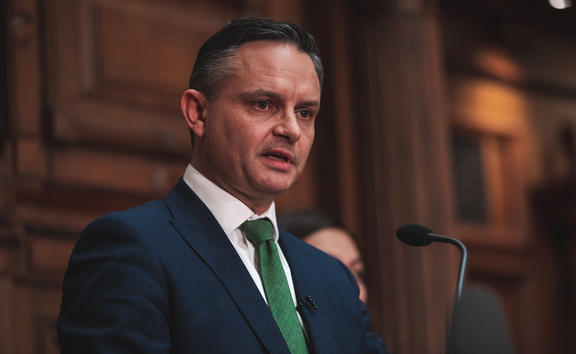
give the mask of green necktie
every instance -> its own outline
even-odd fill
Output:
[[[255,220],[249,220],[243,223],[240,228],[245,234],[247,238],[254,246],[259,256],[262,281],[270,309],[292,354],[308,354],[307,347],[303,331],[299,321],[285,274],[280,259],[274,238],[274,228],[272,223],[267,217]]]

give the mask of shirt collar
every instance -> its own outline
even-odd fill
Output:
[[[268,209],[260,215],[255,214],[254,212],[238,199],[208,179],[197,170],[190,164],[186,168],[183,178],[185,182],[197,195],[213,214],[227,236],[231,236],[232,232],[239,228],[240,225],[247,220],[252,220],[264,217],[269,218],[274,226],[275,234],[275,241],[278,241],[278,228],[276,219],[275,204],[273,201]]]

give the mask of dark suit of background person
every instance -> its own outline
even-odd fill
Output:
[[[71,256],[64,283],[58,330],[62,352],[68,353],[289,353],[288,348],[267,304],[255,263],[254,250],[236,226],[248,219],[263,215],[276,222],[273,198],[291,186],[304,167],[314,137],[314,119],[319,109],[322,69],[313,38],[294,25],[263,19],[242,19],[229,24],[205,43],[199,52],[189,86],[182,98],[182,109],[193,138],[192,158],[184,176],[164,199],[98,218],[84,230]],[[358,296],[358,288],[352,275],[341,263],[286,233],[276,231],[281,257],[286,257],[284,267],[306,335],[310,353],[385,353],[380,339],[369,331],[369,317]],[[230,48],[223,56],[216,55]]]

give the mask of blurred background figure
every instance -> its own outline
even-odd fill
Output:
[[[497,295],[487,287],[479,286],[465,287],[461,298],[455,303],[447,344],[447,354],[510,354],[514,353],[511,342],[507,318]]]
[[[363,276],[364,268],[362,257],[359,251],[354,238],[341,224],[324,213],[317,210],[309,209],[297,209],[281,214],[278,219],[279,227],[291,233],[309,244],[338,259],[350,269],[357,281],[360,291],[359,298],[366,304],[368,295]]]

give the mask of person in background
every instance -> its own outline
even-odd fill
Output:
[[[349,268],[356,279],[360,291],[359,298],[365,303],[367,302],[368,294],[364,279],[364,264],[356,243],[353,236],[341,224],[320,211],[311,209],[296,209],[284,213],[279,216],[279,226],[294,235],[311,245],[332,256],[340,261]]]

